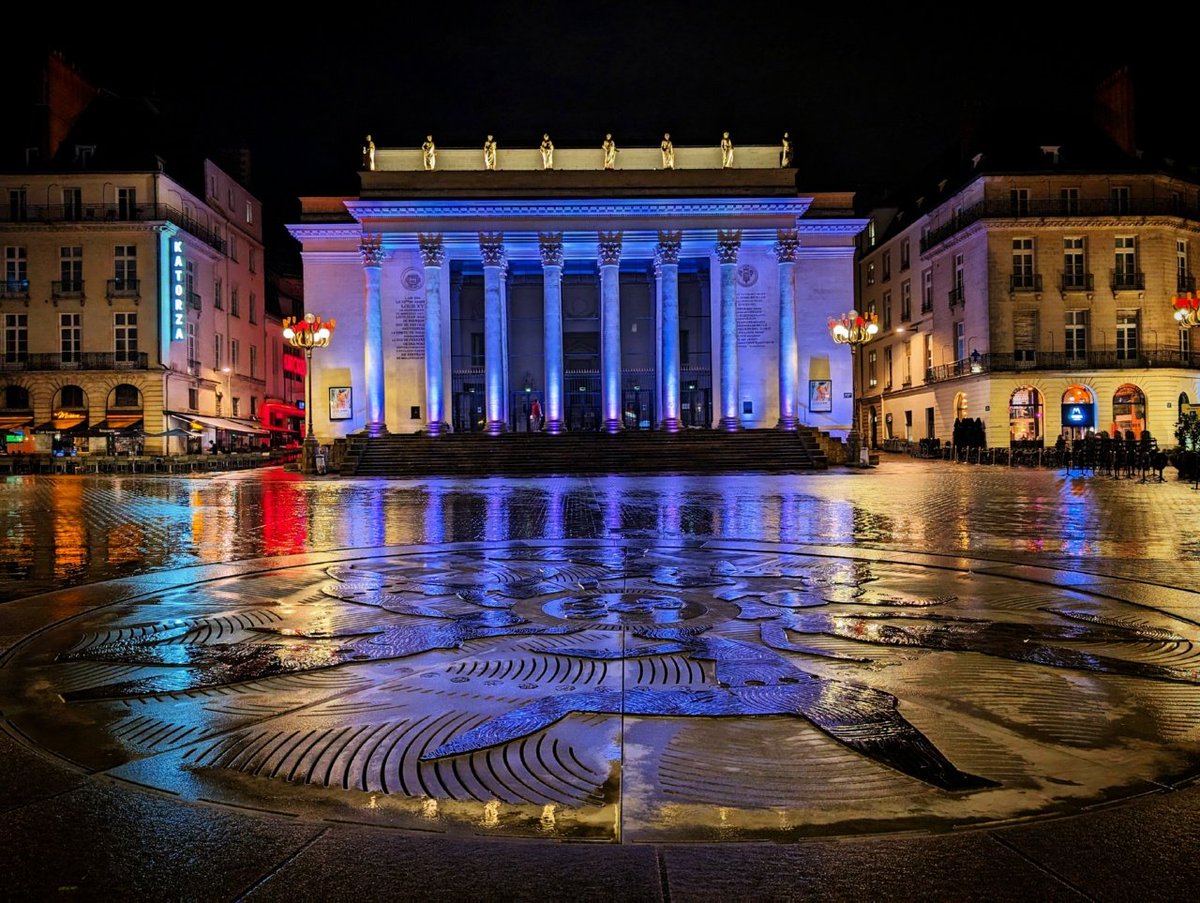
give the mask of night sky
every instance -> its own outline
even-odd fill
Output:
[[[58,49],[94,82],[121,94],[153,96],[164,112],[190,120],[201,143],[213,148],[246,146],[253,151],[253,188],[267,202],[273,249],[288,247],[279,225],[295,216],[297,195],[355,193],[363,136],[370,131],[379,146],[416,146],[431,132],[440,147],[477,146],[492,132],[502,147],[535,146],[547,130],[559,147],[596,146],[610,130],[620,146],[655,145],[667,130],[678,145],[716,143],[726,129],[738,144],[775,143],[786,129],[795,140],[802,187],[861,190],[905,180],[956,141],[965,119],[1033,127],[1088,113],[1094,83],[1121,64],[1131,63],[1139,79],[1139,114],[1161,112],[1162,133],[1191,120],[1191,79],[1173,78],[1161,46],[1167,32],[1107,21],[1082,27],[1083,9],[1060,19],[1010,6],[972,7],[969,16],[1004,16],[983,28],[916,4],[879,15],[858,3],[843,13],[813,13],[811,4],[699,3],[592,4],[560,3],[430,4],[432,10],[409,16],[366,7],[328,5],[317,23],[299,13],[259,26],[257,12],[245,14],[235,5],[125,7],[128,22],[118,28],[113,15],[52,24],[41,46]],[[25,55],[15,55],[9,65],[28,65]]]

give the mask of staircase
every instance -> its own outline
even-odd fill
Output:
[[[482,435],[478,434],[448,434],[433,438],[422,434],[390,435],[374,439],[352,435],[341,470],[342,475],[398,478],[438,475],[541,475],[556,474],[750,471],[785,473],[826,469],[828,460],[821,446],[828,438],[802,426],[797,432],[757,430],[734,433],[695,430],[672,434],[657,432],[625,432],[614,435],[591,433]]]

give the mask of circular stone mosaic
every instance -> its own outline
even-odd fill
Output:
[[[389,550],[372,557],[254,572],[171,589],[74,617],[28,639],[10,655],[0,680],[0,705],[24,738],[90,769],[198,800],[325,818],[426,829],[636,841],[799,837],[968,826],[1068,811],[1136,794],[1188,775],[1200,746],[1197,623],[1154,607],[1032,576],[1014,565],[968,570],[965,563],[913,556],[714,543],[670,547],[583,541]]]

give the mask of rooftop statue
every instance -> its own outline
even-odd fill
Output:
[[[433,171],[436,167],[436,147],[431,135],[427,135],[425,142],[422,145],[423,163],[425,171]]]
[[[366,143],[362,150],[364,170],[375,171],[375,145],[370,134],[366,135]]]
[[[793,146],[789,136],[789,132],[785,132],[782,139],[782,144],[780,156],[780,165],[782,169],[791,166],[793,157]]]
[[[539,148],[542,156],[543,169],[548,170],[553,168],[553,163],[554,145],[548,134],[543,134],[543,138]]]
[[[603,157],[603,167],[607,170],[615,169],[616,155],[619,152],[613,139],[611,133],[608,133],[602,145]]]
[[[674,149],[669,133],[665,133],[660,148],[662,156],[662,166],[664,170],[668,169],[672,170],[675,168]]]
[[[496,167],[497,145],[492,135],[488,135],[483,148],[483,156],[485,169],[494,171]]]
[[[720,144],[722,163],[722,168],[733,168],[733,162],[734,148],[728,131],[723,134]]]

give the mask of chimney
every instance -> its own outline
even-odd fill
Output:
[[[1128,66],[1123,66],[1100,83],[1093,95],[1094,118],[1096,123],[1124,153],[1132,157],[1136,154],[1134,119],[1135,113],[1135,94],[1133,80]]]

